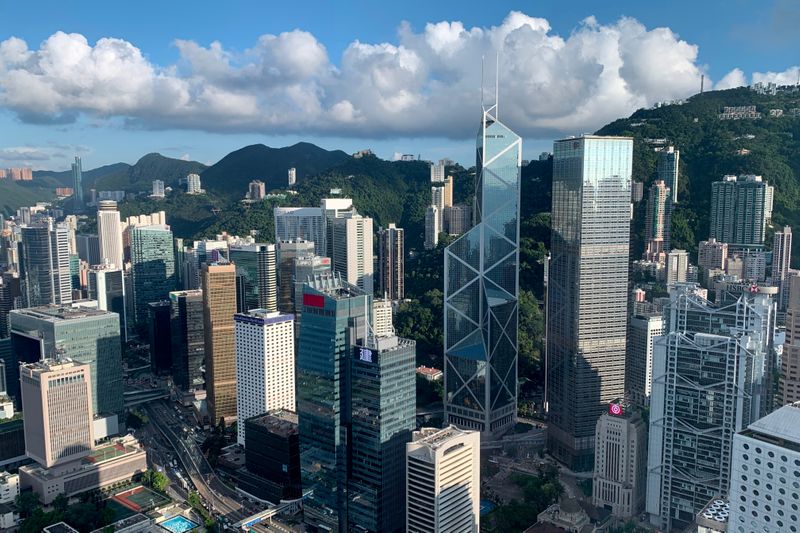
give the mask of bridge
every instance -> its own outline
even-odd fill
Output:
[[[152,401],[160,399],[168,399],[170,395],[169,389],[164,388],[157,388],[157,389],[125,391],[124,394],[124,407],[130,407],[151,402]]]
[[[241,520],[233,525],[233,529],[239,529],[246,531],[251,527],[256,525],[275,516],[284,512],[291,514],[297,513],[302,507],[302,500],[312,494],[313,490],[307,490],[300,499],[288,500],[284,500],[279,504],[271,507]]]

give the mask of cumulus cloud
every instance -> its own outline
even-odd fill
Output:
[[[610,120],[657,101],[685,97],[696,92],[703,67],[697,63],[698,49],[667,28],[648,28],[635,19],[625,17],[606,25],[589,16],[568,37],[555,34],[547,20],[513,11],[498,26],[469,28],[457,21],[430,22],[419,32],[401,23],[396,43],[352,42],[336,60],[331,59],[325,46],[308,32],[297,30],[261,37],[248,49],[236,52],[215,41],[206,46],[193,41],[175,40],[180,59],[173,65],[154,65],[135,45],[122,39],[104,38],[91,45],[82,34],[55,33],[34,49],[15,36],[0,43],[0,105],[15,112],[21,121],[65,123],[84,115],[94,120],[122,119],[121,123],[137,128],[177,128],[224,132],[254,132],[351,136],[431,136],[464,137],[471,135],[480,101],[481,57],[486,57],[487,79],[494,80],[494,59],[499,53],[501,117],[524,136],[546,138],[565,133],[593,130]],[[755,74],[756,81],[794,82],[795,72]],[[718,88],[744,84],[745,75],[737,69],[718,82]],[[487,81],[486,100],[494,101],[493,83]]]
[[[746,77],[743,71],[739,68],[735,68],[729,72],[713,86],[715,90],[728,89],[747,85]]]
[[[28,161],[26,162],[49,160],[51,155],[39,149],[30,147],[10,147],[6,148],[0,149],[0,160],[13,162]]]

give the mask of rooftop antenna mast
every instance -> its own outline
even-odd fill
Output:
[[[495,102],[495,116],[496,120],[499,120],[499,50],[496,54],[496,79]]]

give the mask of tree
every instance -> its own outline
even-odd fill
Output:
[[[69,505],[69,500],[65,494],[61,493],[61,494],[57,495],[53,502],[53,506],[54,510],[60,513],[64,513],[67,509]]]
[[[35,493],[31,492],[23,492],[16,497],[16,505],[21,517],[26,518],[30,516],[36,509],[40,508],[39,499]]]
[[[164,492],[169,484],[169,480],[167,476],[163,473],[158,471],[153,471],[151,479],[151,487],[157,491]]]

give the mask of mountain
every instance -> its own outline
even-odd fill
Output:
[[[297,171],[297,181],[301,182],[310,176],[319,174],[349,159],[348,155],[341,150],[327,151],[311,143],[301,142],[292,146],[280,148],[273,148],[260,144],[245,147],[228,154],[218,162],[202,172],[201,177],[203,187],[210,191],[215,191],[239,198],[244,197],[250,181],[257,179],[265,182],[267,190],[286,187],[288,169],[294,167]]]
[[[653,142],[664,138],[681,151],[678,205],[672,220],[672,248],[684,248],[694,253],[698,241],[708,238],[711,184],[728,174],[757,174],[775,188],[772,228],[768,228],[767,247],[771,246],[771,235],[775,227],[786,225],[800,227],[800,116],[800,88],[785,90],[774,95],[756,93],[746,87],[695,95],[680,105],[670,105],[652,109],[640,109],[628,118],[615,121],[599,130],[601,135],[625,135],[634,137],[633,177],[647,186],[655,179],[657,153]],[[720,120],[718,116],[724,106],[741,106],[754,105],[763,118],[739,120]],[[645,201],[636,206],[633,256],[641,253]]]
[[[0,214],[9,215],[14,214],[17,209],[22,206],[31,206],[40,201],[49,201],[55,198],[55,189],[58,185],[48,180],[45,184],[35,178],[33,181],[13,181],[9,179],[0,179]]]
[[[132,165],[125,163],[115,163],[88,170],[83,170],[82,175],[82,182],[85,186],[89,186],[93,184],[99,179],[107,176],[111,176],[127,174]],[[60,186],[72,187],[73,181],[71,170],[65,171],[53,171],[43,170],[33,172],[34,180],[46,178],[51,178],[57,181]]]

